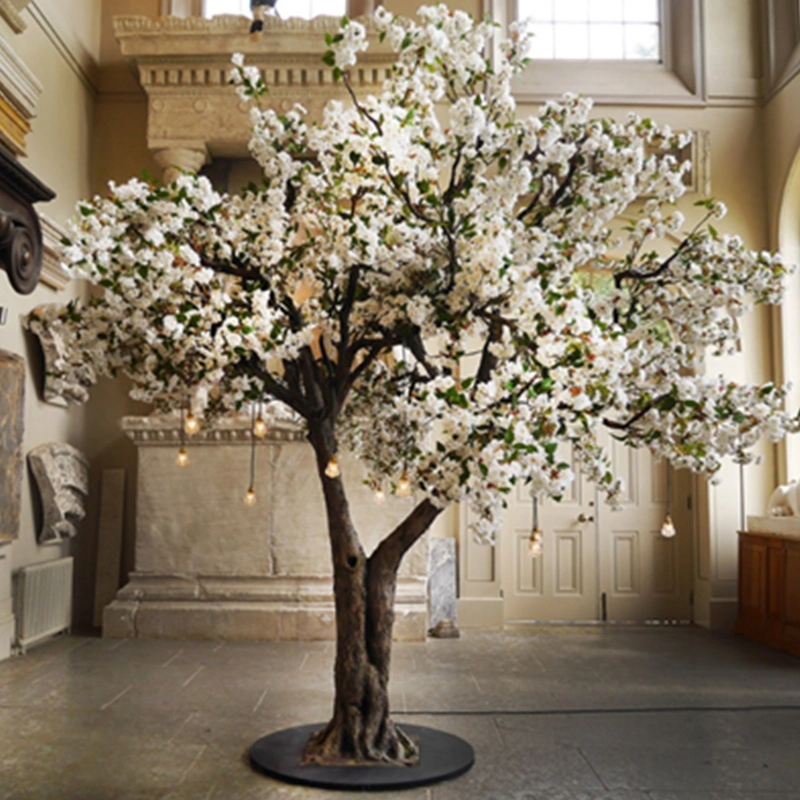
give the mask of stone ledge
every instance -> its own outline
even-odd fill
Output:
[[[120,420],[120,427],[137,446],[165,446],[172,447],[182,441],[180,418],[177,414],[142,417],[125,416]],[[241,414],[217,419],[194,435],[185,437],[187,445],[250,444],[252,420],[250,414]],[[267,435],[255,443],[262,444],[305,441],[305,434],[300,425],[286,421],[271,425]]]
[[[742,533],[756,533],[760,535],[767,535],[784,537],[789,538],[800,538],[800,517],[788,516],[789,517],[757,516],[747,516],[747,530]]]
[[[298,605],[285,603],[206,600],[187,601],[169,600],[115,600],[103,610],[103,637],[113,638],[220,640],[231,641],[335,640],[335,615],[333,602]],[[409,604],[398,601],[395,606],[394,639],[400,641],[421,641],[425,640],[427,616],[424,604]]]
[[[134,572],[129,575],[129,581],[117,594],[117,600],[133,602],[169,602],[173,601],[190,602],[225,601],[251,603],[314,604],[333,604],[332,578],[328,576],[244,576],[158,575]],[[426,605],[426,577],[398,577],[396,594],[398,603],[409,605]]]

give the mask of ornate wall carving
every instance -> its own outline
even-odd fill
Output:
[[[88,459],[77,449],[65,443],[45,443],[31,450],[28,455],[28,462],[39,489],[43,514],[42,524],[38,536],[39,544],[58,543],[64,539],[73,538],[77,533],[77,525],[85,515],[85,498],[88,493]]]

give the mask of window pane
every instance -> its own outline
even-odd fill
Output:
[[[519,0],[518,5],[518,14],[520,19],[530,19],[535,22],[549,22],[553,20],[553,10],[554,0]]]
[[[621,22],[623,18],[623,0],[590,0],[589,5],[589,18],[590,22]]]
[[[564,24],[555,26],[555,59],[585,59],[589,58],[588,39],[588,24]]]
[[[630,22],[647,22],[656,23],[660,20],[658,0],[625,0],[625,21]]]
[[[555,20],[565,22],[585,22],[588,17],[588,0],[557,0],[555,12]]]
[[[320,15],[341,16],[345,14],[345,0],[314,0],[311,4],[311,17]]]
[[[643,59],[658,60],[660,56],[659,25],[646,25],[634,24],[625,26],[625,59]]]
[[[624,59],[624,53],[623,24],[597,24],[590,27],[590,59]]]
[[[249,4],[249,0],[204,0],[204,17],[211,17],[222,14],[239,14],[250,15]]]
[[[552,24],[535,24],[530,27],[534,35],[528,52],[529,57],[535,59],[552,59],[555,57],[554,46],[554,30]]]

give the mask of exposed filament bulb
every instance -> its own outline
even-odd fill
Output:
[[[529,553],[531,557],[536,558],[541,556],[543,552],[543,533],[538,527],[534,527],[531,533],[529,541]]]
[[[409,497],[411,494],[411,486],[407,470],[404,470],[399,480],[396,493],[400,497]]]
[[[253,425],[253,433],[256,437],[260,439],[265,437],[268,431],[268,427],[260,412]]]
[[[246,493],[244,497],[244,502],[247,506],[251,506],[255,505],[256,501],[256,493],[254,488],[251,484],[248,488]]]
[[[197,417],[190,411],[186,415],[184,426],[185,433],[192,436],[200,431],[200,423]]]
[[[380,505],[384,503],[386,499],[386,495],[381,485],[376,488],[374,497],[376,504]]]
[[[340,470],[337,456],[333,455],[330,459],[325,469],[325,475],[331,479],[338,478],[341,474]]]
[[[182,445],[179,449],[176,459],[176,464],[181,467],[185,467],[189,462],[188,454],[185,446]]]
[[[673,522],[670,514],[667,514],[665,518],[664,522],[661,528],[660,533],[663,538],[670,539],[675,537],[677,532]]]

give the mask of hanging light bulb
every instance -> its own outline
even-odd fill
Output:
[[[258,438],[264,438],[268,431],[268,427],[262,416],[260,411],[253,425],[253,434]]]
[[[386,498],[384,491],[381,485],[378,485],[375,491],[375,496],[374,496],[376,504],[380,505],[385,502]]]
[[[538,498],[536,494],[532,494],[532,527],[529,542],[529,553],[532,558],[536,558],[541,556],[543,552],[543,534],[539,526],[538,517]]]
[[[186,434],[193,435],[199,432],[200,428],[200,422],[191,411],[188,411],[185,418],[184,427]]]
[[[541,556],[543,552],[543,532],[537,527],[532,529],[529,541],[529,553],[532,558],[536,558]]]
[[[176,464],[181,467],[185,467],[189,462],[188,454],[185,446],[181,445],[179,449],[178,454],[176,458]]]
[[[341,475],[337,456],[333,455],[330,459],[325,469],[325,475],[332,479],[338,478]]]
[[[669,460],[666,465],[667,490],[666,515],[660,531],[661,536],[666,539],[674,538],[676,534],[676,530],[671,516],[672,496],[672,472]]]
[[[411,494],[411,486],[407,470],[404,470],[401,475],[397,488],[396,494],[400,497],[409,497]]]
[[[255,505],[256,501],[256,493],[252,484],[248,488],[244,497],[244,502],[247,506],[251,506]]]

